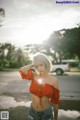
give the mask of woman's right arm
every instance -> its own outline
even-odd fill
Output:
[[[26,65],[20,68],[20,71],[24,73],[26,75],[27,75],[29,70],[33,67],[35,66],[32,64],[28,64],[30,65]]]
[[[34,74],[32,70],[30,69],[35,65],[31,64],[29,65],[28,65],[21,67],[20,72],[20,76],[21,74],[22,79],[27,79],[25,80],[29,79],[27,80],[33,80],[34,78]]]

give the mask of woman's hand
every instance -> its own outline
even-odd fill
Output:
[[[34,64],[28,64],[30,65],[26,65],[20,68],[22,69],[20,69],[26,76],[28,72],[28,70],[29,70],[34,67]]]
[[[32,62],[31,67],[31,68],[35,66],[34,65]]]

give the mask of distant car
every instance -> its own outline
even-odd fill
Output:
[[[69,60],[62,60],[62,63],[68,63],[70,67],[78,67],[79,65],[79,60],[71,59],[67,59]]]

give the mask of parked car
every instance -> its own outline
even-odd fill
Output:
[[[51,73],[52,72],[56,72],[57,75],[62,75],[64,72],[69,71],[69,64],[67,62],[66,64],[60,63],[62,64],[55,63],[57,64],[53,64],[52,69]]]

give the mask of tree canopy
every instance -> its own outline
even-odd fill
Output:
[[[5,68],[18,68],[26,64],[30,63],[30,59],[28,55],[27,51],[25,51],[19,48],[17,48],[13,45],[9,43],[0,43],[0,68],[1,70]]]
[[[47,40],[44,41],[43,44],[37,45],[36,44],[32,45],[28,45],[26,46],[29,51],[34,53],[37,52],[42,52],[48,55],[52,56],[53,59],[57,61],[59,59],[60,62],[62,58],[63,59],[72,59],[70,58],[76,59],[74,58],[80,59],[80,27],[74,27],[76,28],[68,29],[63,29],[58,31],[54,31]]]
[[[4,19],[5,15],[5,10],[2,8],[0,8],[0,28],[2,25],[2,23]]]
[[[79,60],[80,58],[80,27],[77,28],[69,29],[65,30],[65,31],[62,38],[61,45],[61,50],[63,50],[63,51],[68,53],[69,55],[69,57],[75,58],[73,57],[78,56]]]

